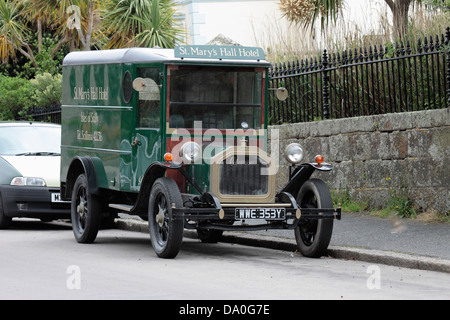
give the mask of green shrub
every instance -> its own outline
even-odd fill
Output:
[[[412,217],[415,215],[414,203],[412,199],[408,195],[408,191],[406,187],[402,187],[401,189],[397,190],[393,190],[390,198],[389,199],[389,204],[388,208],[395,212],[395,214],[403,218],[407,218]]]
[[[361,212],[367,210],[369,206],[367,202],[354,200],[351,199],[349,191],[347,187],[345,190],[331,190],[332,200],[333,198],[333,204],[336,208],[340,203],[343,212]]]
[[[35,106],[44,109],[53,106],[58,103],[61,103],[62,97],[62,75],[58,74],[53,76],[49,73],[44,73],[36,76],[35,79],[30,80],[31,85],[34,87],[33,101]]]
[[[16,77],[7,77],[0,74],[0,120],[13,120],[30,108],[34,103],[33,99],[34,89],[29,80]]]

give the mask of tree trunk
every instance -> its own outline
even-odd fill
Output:
[[[40,17],[38,17],[37,20],[38,38],[38,53],[42,53],[43,39],[42,32],[43,34],[42,27],[42,21]]]
[[[409,9],[413,1],[414,0],[385,0],[391,10],[393,14],[393,23],[395,35],[399,38],[403,38],[406,33],[407,33],[408,29],[408,15]]]
[[[88,25],[86,33],[85,41],[84,45],[84,49],[85,51],[89,51],[90,50],[91,42],[91,38],[94,25],[94,1],[92,0],[89,1],[88,18]]]
[[[38,68],[38,66],[35,57],[31,48],[28,44],[21,39],[18,39],[21,45],[21,46],[18,47],[19,52],[24,56],[29,59],[32,65],[36,68]],[[26,51],[21,47],[22,45],[26,50]]]

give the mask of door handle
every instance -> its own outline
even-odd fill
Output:
[[[138,138],[136,136],[135,138],[131,143],[132,146],[136,146],[141,144]]]

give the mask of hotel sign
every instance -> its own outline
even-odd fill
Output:
[[[189,46],[179,46],[175,47],[175,57],[184,59],[184,58],[207,59],[223,59],[246,60],[265,60],[265,56],[264,52],[262,48],[254,47],[228,46],[217,46],[199,45]]]

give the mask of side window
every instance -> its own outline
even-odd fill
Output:
[[[132,76],[130,72],[131,71],[126,71],[123,80],[122,85],[122,89],[123,99],[126,104],[128,104],[131,100],[133,93]]]
[[[160,93],[161,89],[160,84],[161,81],[160,76],[160,68],[137,68],[138,77],[143,78],[144,88],[143,90],[139,92],[139,127],[144,128],[160,128]]]

